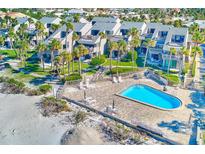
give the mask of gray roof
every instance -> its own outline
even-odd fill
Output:
[[[82,36],[78,41],[78,43],[83,44],[88,44],[93,45],[99,42],[99,36],[93,36],[90,35],[86,36]]]
[[[16,18],[18,22],[18,24],[22,24],[27,22],[28,21],[28,17],[20,17]]]
[[[73,23],[74,27],[74,31],[79,32],[83,29],[86,24],[87,23]]]
[[[119,18],[111,17],[95,17],[91,20],[97,22],[101,22],[104,23],[102,22],[107,23],[114,23],[118,22]]]
[[[48,23],[52,23],[56,20],[60,20],[60,18],[56,17],[44,17],[40,19],[40,23],[41,22],[44,24]]]
[[[120,29],[128,29],[128,30],[134,27],[138,29],[139,31],[145,23],[143,22],[123,22],[121,25]]]
[[[186,24],[185,25],[189,27],[193,24],[196,23],[198,24],[201,29],[205,29],[205,20],[196,20],[193,22],[189,22]]]
[[[168,33],[167,37],[165,41],[165,44],[163,49],[166,50],[168,50],[170,45],[171,46],[179,47],[179,48],[183,46],[186,47],[187,45],[188,40],[189,42],[188,38],[189,40],[188,28],[179,28],[173,27]],[[180,44],[176,43],[171,43],[171,40],[173,35],[181,35],[185,37],[184,42]]]
[[[74,31],[76,32],[80,32],[86,24],[87,23],[72,23],[74,27]],[[66,25],[64,25],[57,30],[59,31],[66,31]]]
[[[101,31],[110,30],[108,31],[112,30],[113,30],[113,29],[116,25],[116,23],[95,23],[91,29],[92,30],[97,30]]]

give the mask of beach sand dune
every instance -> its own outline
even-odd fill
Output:
[[[58,116],[54,117],[43,117],[40,112],[36,104],[40,99],[40,97],[32,97],[21,95],[10,95],[0,94],[0,144],[56,144],[60,144],[60,141],[63,134],[70,127],[62,124],[59,121],[63,119]]]
[[[94,145],[109,144],[105,142],[102,139],[102,137],[100,133],[95,128],[89,127],[79,127],[75,129],[75,130],[68,141],[67,144],[72,145],[77,145],[75,144],[82,145]]]

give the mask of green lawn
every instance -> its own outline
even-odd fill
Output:
[[[16,80],[24,82],[28,82],[36,78],[35,76],[29,74],[25,74],[22,72],[17,72],[15,71],[11,68],[7,68],[4,73],[5,74],[1,74],[1,76],[5,76],[13,78]]]
[[[120,73],[124,73],[133,72],[133,68],[123,67],[119,67],[118,70],[119,75]],[[117,67],[113,67],[115,68],[112,68],[111,72],[112,70],[112,75],[113,74],[117,74]],[[111,73],[109,70],[108,72],[105,73],[108,75],[110,75]],[[138,71],[138,69],[136,68],[134,68],[134,72]]]
[[[131,66],[134,64],[131,62],[121,62],[120,60],[119,65],[120,66]],[[109,66],[110,64],[110,60],[108,59],[106,59],[106,62],[102,65],[105,66]],[[117,60],[112,60],[112,64],[113,66],[117,66]],[[134,66],[137,66],[136,62]]]
[[[86,69],[90,67],[90,65],[86,63],[81,63],[81,67],[82,69]],[[79,67],[79,66],[78,62],[74,62],[74,72],[77,72]],[[68,72],[68,68],[66,67],[68,67],[66,64],[64,68],[65,70],[66,75]],[[72,62],[70,65],[70,71],[72,71]],[[62,70],[61,72],[62,74],[63,68],[60,69]]]
[[[205,144],[205,131],[203,134],[203,144]]]
[[[156,73],[168,80],[171,85],[175,85],[179,84],[180,80],[178,76],[179,75],[173,74],[168,74],[164,72],[163,73],[160,69],[159,71],[155,71]]]
[[[9,57],[7,58],[12,58],[12,59],[17,57],[17,55],[15,51],[13,50],[0,50],[0,55],[5,55]]]

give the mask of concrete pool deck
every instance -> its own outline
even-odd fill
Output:
[[[106,107],[112,105],[114,99],[115,103],[115,107],[117,110],[116,116],[131,122],[136,121],[144,124],[150,127],[161,131],[167,137],[182,144],[189,144],[190,142],[191,134],[186,134],[175,132],[175,124],[188,123],[191,114],[193,113],[191,108],[187,108],[188,104],[192,104],[191,95],[192,91],[183,89],[177,89],[173,87],[168,87],[168,93],[177,97],[182,100],[182,106],[177,110],[169,111],[165,111],[148,106],[141,104],[125,98],[120,97],[115,94],[128,87],[134,84],[146,84],[160,90],[164,89],[162,86],[149,79],[142,79],[138,80],[130,79],[126,79],[121,83],[113,83],[110,81],[104,81],[98,82],[92,85],[92,88],[86,90],[86,96],[91,97],[96,100],[96,103],[93,103],[91,106],[99,110],[104,111]],[[82,100],[84,95],[84,90],[68,90],[75,87],[68,87],[65,89],[64,96],[74,100]]]

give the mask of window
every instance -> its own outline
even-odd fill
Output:
[[[121,29],[121,31],[119,31],[123,34],[121,35],[127,35],[128,34],[128,30],[126,29]]]
[[[91,33],[91,35],[95,36],[100,32],[97,30],[92,30]]]
[[[176,68],[177,66],[177,61],[175,60],[171,60],[170,63],[170,68]],[[169,60],[165,60],[165,67],[169,68],[168,67],[169,63]]]
[[[185,38],[185,36],[179,35],[173,35],[172,38],[172,42],[179,43],[183,43]]]
[[[61,38],[65,38],[66,37],[66,33],[67,32],[63,31],[61,33]]]
[[[49,22],[47,25],[47,28],[50,28],[51,26],[51,24]]]

